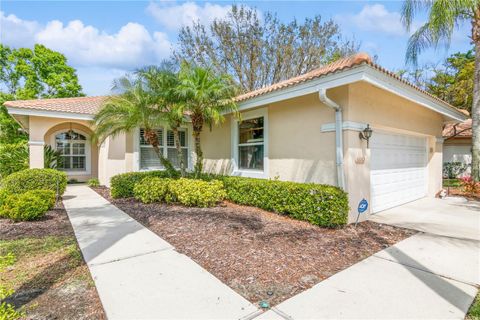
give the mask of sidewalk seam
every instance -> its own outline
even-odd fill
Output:
[[[94,267],[97,266],[104,265],[112,263],[126,260],[143,256],[156,253],[165,251],[170,250],[174,250],[174,248],[172,247],[167,247],[169,248],[165,248],[151,251],[147,252],[120,258],[104,262],[96,263],[92,263],[87,265]]]

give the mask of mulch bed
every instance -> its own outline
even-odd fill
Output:
[[[328,277],[381,250],[403,239],[413,235],[415,231],[369,222],[361,222],[357,227],[350,225],[340,229],[332,229],[322,228],[300,221],[252,207],[241,206],[226,202],[214,208],[189,208],[176,205],[154,204],[143,204],[132,199],[111,199],[108,188],[94,188],[97,192],[174,246],[176,250],[188,256],[254,304],[264,300],[273,306],[309,288]]]
[[[465,193],[462,187],[449,187],[444,189],[448,190],[447,191],[448,196],[464,197],[465,198],[472,201],[480,201],[480,193],[473,194],[469,194]]]
[[[49,236],[74,236],[74,233],[65,210],[61,201],[59,201],[54,209],[47,212],[45,216],[38,220],[34,221],[16,222],[16,223],[8,219],[0,219],[0,240],[13,240],[28,237],[35,238]]]
[[[7,298],[7,302],[21,308],[26,312],[25,319],[105,319],[104,311],[89,271],[82,257],[76,241],[75,236],[62,202],[59,202],[55,208],[47,212],[41,220],[14,223],[7,219],[0,219],[0,247],[19,247],[20,251],[25,250],[29,252],[26,256],[15,251],[9,251],[16,255],[16,261],[13,266],[8,267],[5,273],[0,273],[0,283],[2,279],[10,285],[14,283],[15,294]],[[50,249],[46,246],[56,243],[62,244],[56,249]],[[25,244],[29,248],[22,248]],[[1,255],[8,252],[0,252]]]

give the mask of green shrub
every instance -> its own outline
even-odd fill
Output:
[[[11,174],[28,168],[28,146],[26,141],[21,141],[21,142],[9,144],[0,144],[0,177],[4,178]]]
[[[52,207],[53,207],[55,194],[50,190],[31,190],[21,194],[11,194],[6,196],[1,209],[3,217],[9,218],[15,221],[25,221],[34,220],[43,217],[46,212]]]
[[[288,215],[296,219],[307,221],[315,225],[327,227],[334,227],[346,224],[348,219],[348,198],[347,193],[336,187],[310,183],[299,183],[238,177],[224,177],[223,180],[227,194],[227,199],[233,202],[244,205],[248,205],[283,214]]]
[[[52,169],[27,169],[11,174],[2,181],[2,187],[13,194],[19,194],[31,190],[41,189],[50,190],[57,192],[57,186],[58,188],[59,195],[62,195],[65,191],[67,183],[67,175],[63,172]]]
[[[133,191],[135,184],[143,180],[144,178],[151,177],[168,178],[168,172],[164,171],[149,171],[147,172],[131,172],[117,175],[112,177],[110,182],[111,192],[111,196],[114,198],[125,198],[134,196],[134,191]]]
[[[134,190],[134,197],[144,203],[161,202],[165,201],[171,197],[167,197],[169,193],[169,185],[173,179],[165,178],[161,178],[155,177],[151,178],[147,177],[140,182],[135,185]]]
[[[172,198],[167,200],[178,202],[186,206],[206,207],[210,207],[223,200],[226,195],[225,190],[221,181],[216,180],[206,181],[182,178],[177,180],[172,180],[169,187]]]
[[[90,187],[99,187],[100,185],[100,183],[98,179],[96,178],[92,178],[87,181],[87,185]]]

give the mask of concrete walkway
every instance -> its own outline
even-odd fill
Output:
[[[463,319],[477,292],[480,282],[480,203],[457,199],[444,200],[436,199],[423,199],[370,217],[376,222],[401,226],[419,230],[423,232],[402,241],[340,272],[311,288],[269,310],[256,319],[322,319],[326,318],[385,319]]]
[[[186,256],[179,253],[168,243],[147,229],[86,186],[69,186],[64,196],[64,204],[73,227],[81,250],[94,280],[108,319],[233,319],[250,318],[259,312],[257,308]]]

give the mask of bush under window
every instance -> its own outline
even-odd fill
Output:
[[[209,207],[213,206],[224,199],[226,195],[222,181],[214,180],[208,181],[189,179],[182,178],[177,180],[172,180],[169,185],[169,192],[172,198],[167,200],[180,203],[186,206],[203,207]]]
[[[51,190],[60,195],[62,195],[65,191],[67,183],[67,175],[63,172],[53,169],[26,169],[12,174],[3,179],[2,184],[2,188],[13,194],[19,194],[27,191],[40,189]]]
[[[154,177],[152,178],[145,178],[140,182],[135,185],[134,190],[134,197],[144,203],[162,202],[166,201],[168,196],[169,190],[169,185],[172,179],[166,178],[162,178]]]
[[[126,198],[134,196],[134,189],[135,185],[147,177],[151,178],[155,177],[166,178],[170,175],[167,171],[163,171],[157,170],[159,171],[137,172],[132,172],[116,175],[111,178],[111,190],[110,190],[112,198]]]

